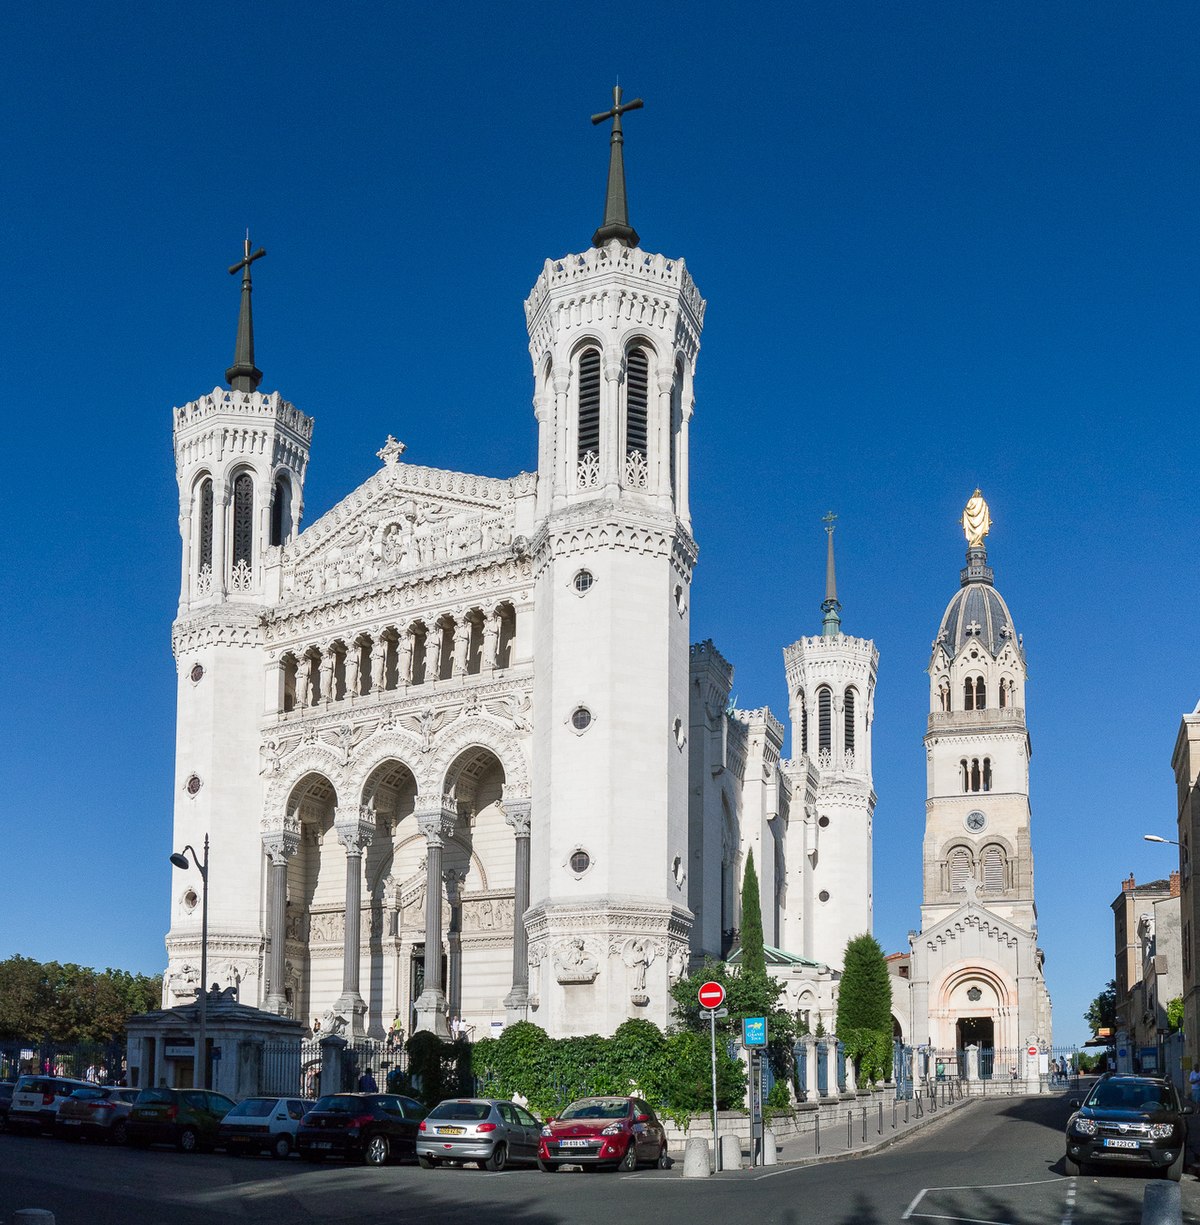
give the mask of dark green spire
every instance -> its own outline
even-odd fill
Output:
[[[610,118],[613,122],[610,140],[610,158],[607,183],[604,221],[592,237],[592,245],[598,248],[614,238],[627,247],[637,247],[640,238],[629,222],[623,158],[623,137],[621,117],[624,113],[644,107],[644,101],[639,98],[623,104],[620,85],[615,85],[613,93],[613,106],[609,111],[592,115],[592,124],[598,124]]]
[[[262,380],[262,373],[255,365],[251,298],[252,288],[250,267],[253,261],[265,256],[265,248],[260,248],[252,253],[249,234],[247,230],[243,259],[229,268],[230,275],[244,269],[234,363],[224,374],[232,389],[238,391],[255,391]]]
[[[822,637],[837,637],[840,633],[840,604],[837,598],[833,537],[836,515],[830,510],[822,520],[826,524],[827,540],[826,590],[821,607],[823,614]]]

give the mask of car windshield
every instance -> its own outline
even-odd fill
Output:
[[[32,1077],[24,1077],[16,1084],[16,1091],[32,1093],[54,1093],[54,1081],[47,1079]]]
[[[488,1118],[491,1112],[491,1104],[486,1102],[460,1101],[447,1101],[441,1103],[427,1116],[432,1119],[481,1120]]]
[[[260,1117],[269,1114],[274,1107],[276,1099],[250,1098],[236,1104],[226,1117]]]
[[[344,1096],[325,1096],[318,1100],[313,1108],[317,1112],[344,1114],[357,1114],[364,1108],[364,1103],[356,1097]]]
[[[1134,1082],[1104,1081],[1097,1085],[1087,1103],[1089,1107],[1104,1109],[1145,1110],[1164,1107],[1174,1108],[1173,1094],[1168,1086],[1145,1082]]]
[[[628,1112],[628,1103],[623,1100],[586,1100],[569,1106],[561,1115],[561,1119],[617,1119],[625,1117]]]

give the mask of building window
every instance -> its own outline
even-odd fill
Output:
[[[986,683],[983,676],[966,678],[964,685],[964,710],[984,710],[986,706]]]
[[[830,901],[830,895],[829,891],[825,890],[821,890],[818,896],[820,901],[824,903]]]
[[[852,687],[845,691],[844,712],[844,751],[849,756],[853,756],[855,749],[855,730],[856,692]]]
[[[830,752],[832,748],[832,694],[830,689],[823,687],[818,692],[818,751]]]
[[[1006,888],[1006,863],[1004,851],[999,846],[990,846],[985,849],[982,857],[983,877],[983,888],[989,892],[1003,892]]]
[[[213,526],[214,506],[213,485],[211,479],[205,479],[201,485],[200,496],[199,570],[211,569],[213,560]]]
[[[240,563],[251,564],[253,548],[253,477],[248,473],[243,472],[236,477],[234,484],[233,552],[232,560],[235,567]]]
[[[986,710],[986,683],[984,678],[982,676],[975,678],[975,710]]]
[[[625,446],[626,484],[643,489],[647,483],[647,467],[649,361],[645,349],[635,348],[629,352],[626,363]]]
[[[982,789],[986,792],[992,790],[992,770],[990,758],[985,758],[983,764]]]
[[[969,769],[967,760],[965,758],[960,760],[960,768],[961,784],[963,793],[969,792]]]
[[[981,788],[981,777],[980,764],[978,759],[972,759],[970,770],[970,790],[973,792],[979,792]]]
[[[571,870],[576,874],[580,875],[588,869],[590,865],[590,856],[584,849],[577,849],[571,856],[569,861]]]
[[[808,751],[808,722],[806,701],[804,695],[800,694],[798,698],[799,702],[801,754],[806,755]]]
[[[590,456],[598,461],[600,430],[601,371],[601,358],[598,350],[589,347],[580,356],[578,362],[577,458],[582,462]]]
[[[578,732],[582,732],[588,729],[592,721],[592,714],[586,707],[580,706],[573,711],[571,717],[571,725]]]
[[[964,848],[960,848],[954,850],[949,857],[948,863],[950,891],[959,891],[965,889],[965,883],[972,875],[973,865],[970,853]]]
[[[275,482],[271,510],[271,532],[270,543],[274,546],[280,546],[290,537],[292,524],[290,483],[281,476]]]
[[[1003,709],[1007,706],[1008,687],[1009,683],[1006,679],[1002,679],[999,686],[998,695],[998,706]]]
[[[575,574],[573,581],[574,590],[581,595],[587,593],[591,588],[594,582],[594,576],[588,569],[582,569]]]
[[[822,828],[827,828],[830,823],[830,817],[823,815],[818,818],[818,825]]]

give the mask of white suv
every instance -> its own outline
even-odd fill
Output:
[[[51,1132],[61,1104],[78,1088],[95,1087],[83,1080],[47,1075],[27,1075],[19,1078],[14,1088],[8,1114],[8,1128],[13,1131],[32,1130]]]

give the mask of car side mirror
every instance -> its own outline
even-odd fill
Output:
[[[1070,1100],[1069,1105],[1072,1109],[1078,1109],[1082,1106],[1081,1100],[1076,1098]]]

